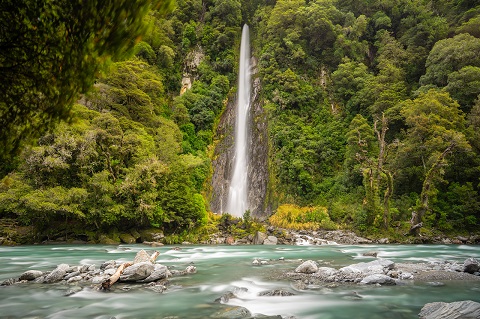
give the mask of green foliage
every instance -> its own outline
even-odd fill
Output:
[[[81,94],[88,91],[98,75],[110,61],[122,59],[133,46],[138,37],[145,33],[146,26],[143,20],[150,9],[156,8],[166,13],[171,5],[171,1],[142,0],[134,3],[127,1],[90,1],[86,3],[67,1],[21,1],[7,1],[3,3],[0,18],[3,27],[0,32],[1,49],[0,68],[3,78],[0,88],[0,156],[2,164],[1,170],[6,171],[8,162],[25,141],[30,141],[41,136],[61,120],[71,117],[71,107]]]
[[[278,223],[286,222],[290,226],[335,229],[337,224],[367,232],[408,232],[413,211],[423,218],[425,232],[478,228],[478,183],[480,176],[479,34],[478,30],[480,7],[473,1],[374,0],[342,1],[177,0],[175,11],[170,9],[171,1],[144,0],[138,3],[116,2],[79,4],[62,1],[7,3],[2,14],[0,68],[5,81],[0,85],[1,171],[19,167],[0,182],[0,217],[17,218],[21,223],[63,229],[71,225],[84,225],[87,231],[159,226],[168,234],[166,243],[199,242],[223,224],[237,238],[262,228],[247,212],[242,219],[208,217],[204,193],[211,171],[210,155],[214,139],[215,126],[235,88],[241,24],[246,21],[251,27],[252,55],[258,59],[259,96],[267,112],[270,153],[270,191],[281,206],[276,214]],[[39,139],[17,156],[23,140]],[[192,81],[191,89],[182,88],[184,75]],[[80,99],[82,105],[73,105],[81,92],[91,91]],[[59,119],[71,118],[71,122],[58,124]],[[119,61],[131,53],[130,60]]]
[[[421,78],[420,83],[423,85],[433,84],[439,87],[445,87],[448,83],[448,77],[450,73],[461,70],[465,66],[471,66],[480,67],[480,39],[474,37],[468,34],[459,34],[452,38],[441,40],[436,43],[435,44],[430,53],[426,62],[426,74]]]
[[[299,207],[295,205],[285,204],[277,208],[277,211],[269,218],[269,222],[273,225],[281,228],[294,229],[298,230],[305,229],[314,230],[321,229],[332,230],[337,229],[337,225],[331,221],[328,213],[326,207]]]

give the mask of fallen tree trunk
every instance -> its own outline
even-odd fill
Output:
[[[126,262],[119,266],[114,274],[109,278],[102,282],[100,290],[101,289],[106,290],[110,290],[111,286],[117,281],[124,270],[126,268],[132,265],[132,263],[130,262]]]

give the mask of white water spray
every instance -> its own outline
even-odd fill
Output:
[[[245,24],[243,28],[241,43],[240,54],[237,107],[236,114],[234,166],[233,172],[230,185],[226,212],[233,216],[240,217],[249,209],[248,196],[248,181],[247,177],[248,165],[247,166],[249,148],[247,144],[248,138],[249,115],[250,101],[250,89],[251,85],[250,76],[250,56],[249,33],[249,27]]]

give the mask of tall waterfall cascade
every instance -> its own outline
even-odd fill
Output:
[[[235,127],[233,172],[230,183],[227,204],[225,211],[233,216],[240,217],[249,209],[248,194],[248,166],[249,152],[250,148],[248,144],[249,136],[250,115],[251,81],[250,50],[249,37],[249,27],[245,24],[242,31],[240,54],[239,72],[237,98]]]

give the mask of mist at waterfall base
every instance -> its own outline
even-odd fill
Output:
[[[288,270],[292,271],[304,260],[313,259],[323,266],[338,268],[354,263],[374,260],[362,254],[368,251],[378,251],[378,257],[398,262],[426,262],[444,260],[463,262],[467,257],[480,258],[480,246],[434,245],[376,245],[354,246],[333,245],[313,246],[276,246],[254,245],[232,246],[182,246],[180,250],[167,246],[152,248],[142,245],[122,245],[118,246],[96,245],[44,245],[38,246],[0,247],[0,283],[9,278],[18,278],[24,271],[33,270],[51,271],[59,264],[64,263],[74,266],[84,264],[95,264],[97,270],[106,260],[115,260],[119,262],[131,261],[139,250],[144,249],[150,253],[155,249],[161,253],[156,262],[180,270],[193,263],[197,268],[197,274],[170,278],[170,286],[162,293],[155,292],[145,285],[117,282],[109,292],[96,291],[95,285],[78,286],[64,283],[48,284],[26,283],[0,287],[0,317],[5,318],[146,318],[211,318],[227,306],[243,306],[253,314],[292,316],[298,319],[344,319],[416,318],[424,304],[437,301],[450,302],[464,300],[480,301],[480,282],[445,281],[442,285],[435,283],[407,281],[402,285],[390,286],[352,285],[308,285],[300,289],[290,281],[278,279],[277,273]],[[234,291],[236,287],[249,289],[223,304],[214,301],[229,291]],[[293,296],[259,296],[259,292],[281,289],[293,292]],[[268,265],[254,266],[251,262],[257,258],[268,261]]]
[[[235,137],[234,141],[235,145],[233,172],[230,184],[226,210],[225,211],[233,216],[240,217],[248,210],[248,182],[247,178],[248,164],[247,165],[249,148],[248,143],[249,112],[250,106],[251,88],[249,30],[248,25],[244,25],[242,32],[239,67],[238,87],[236,117],[235,132]]]

